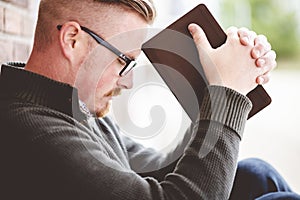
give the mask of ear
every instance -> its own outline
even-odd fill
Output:
[[[60,29],[59,40],[60,46],[63,53],[63,54],[67,60],[73,64],[75,64],[81,60],[86,54],[88,46],[87,36],[85,38],[83,33],[82,35],[83,30],[82,32],[80,25],[76,22],[74,22],[70,21],[72,22],[67,22],[63,25],[62,25]]]

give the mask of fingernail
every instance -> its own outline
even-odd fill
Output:
[[[258,58],[260,55],[260,51],[258,50],[254,50],[254,55]]]
[[[260,77],[259,78],[258,82],[260,82],[258,84],[262,85],[264,82],[264,78]]]
[[[243,40],[246,44],[249,44],[249,40],[248,37],[244,37]]]
[[[258,64],[261,68],[265,63],[265,60],[261,59],[258,60]]]
[[[188,30],[189,28],[189,30],[192,35],[195,31],[195,27],[193,25],[189,25]]]

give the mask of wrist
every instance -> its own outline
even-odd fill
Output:
[[[248,97],[236,91],[226,87],[213,85],[207,87],[206,94],[202,103],[200,111],[200,120],[206,120],[215,121],[223,124],[227,126],[236,131],[239,136],[242,137],[242,131],[243,133],[245,123],[247,119],[249,113],[252,107],[252,104]]]

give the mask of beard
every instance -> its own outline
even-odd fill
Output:
[[[109,113],[111,104],[111,102],[107,102],[107,104],[101,109],[97,111],[96,112],[96,116],[97,118],[101,118],[105,116]]]
[[[111,104],[110,100],[109,102],[107,102],[105,106],[102,108],[96,111],[96,116],[99,118],[101,118],[105,116],[109,113],[111,105]],[[117,89],[114,89],[105,94],[104,97],[110,97],[117,96],[121,94],[121,89],[119,88],[115,88]]]

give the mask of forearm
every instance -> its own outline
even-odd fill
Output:
[[[50,179],[49,183],[56,183],[49,188],[65,188],[65,195],[74,199],[91,198],[118,199],[127,200],[138,199],[152,200],[205,199],[227,199],[231,188],[233,179],[235,172],[238,148],[243,125],[250,108],[243,107],[242,103],[251,107],[245,98],[228,90],[231,96],[228,101],[224,101],[224,96],[220,98],[213,98],[212,102],[221,108],[224,108],[222,112],[215,113],[214,105],[209,109],[210,102],[208,97],[202,107],[202,111],[198,123],[194,124],[192,140],[182,156],[178,161],[174,170],[164,176],[163,181],[157,180],[152,177],[142,177],[124,166],[110,149],[104,146],[105,140],[100,143],[90,137],[93,133],[86,130],[79,123],[75,130],[72,125],[65,121],[50,118],[48,123],[49,127],[43,126],[37,126],[41,129],[41,135],[34,140],[34,145],[38,149],[35,151],[42,155],[43,160],[35,159],[37,169],[43,170],[47,165],[49,169],[59,169],[45,172],[41,171],[45,174],[50,174],[45,179]],[[231,107],[237,110],[241,109],[241,112],[231,112]],[[49,126],[56,121],[55,129]],[[218,89],[211,88],[214,91],[219,93]],[[240,123],[232,123],[240,120]],[[44,116],[43,120],[48,120]],[[46,191],[48,187],[43,187]]]
[[[128,158],[132,169],[137,172],[143,177],[147,177],[148,176],[153,177],[158,180],[162,181],[166,175],[174,170],[177,163],[180,158],[183,154],[185,149],[190,141],[193,129],[193,125],[190,126],[186,131],[183,138],[177,145],[174,149],[166,154],[161,153],[154,150],[150,148],[146,148],[143,146],[134,142],[127,138],[126,139]]]
[[[231,190],[236,167],[239,143],[240,139],[236,135],[232,134],[232,130],[216,122],[202,121],[200,126],[198,127],[198,131],[190,146],[188,147],[178,163],[173,173],[167,175],[165,183],[167,185],[171,185],[178,189],[178,191],[170,193],[179,199],[185,199],[183,195],[189,194],[189,199],[227,199]],[[208,131],[207,126],[213,126]]]
[[[247,115],[251,108],[251,104],[247,98],[227,88],[217,87],[209,87],[210,97],[206,95],[201,110],[199,121],[195,123],[194,128],[195,135],[194,135],[191,143],[178,163],[174,173],[168,175],[165,183],[168,187],[171,185],[183,184],[178,189],[177,195],[189,193],[193,198],[210,199],[228,199],[233,182],[236,167],[240,138],[242,134]],[[171,193],[175,195],[176,191]],[[185,182],[183,180],[190,180]]]
[[[179,160],[175,160],[165,167],[141,175],[146,176],[153,176],[161,181],[164,179],[162,186],[167,189],[170,188],[179,190],[169,193],[180,199],[184,199],[187,191],[190,191],[193,198],[214,199],[226,199],[231,189],[235,172],[238,153],[239,143],[243,132],[244,126],[248,113],[251,108],[251,103],[246,97],[234,91],[227,88],[215,86],[209,87],[209,95],[206,96],[201,107],[201,112],[198,120],[193,126],[192,132],[196,133],[191,139],[191,143]],[[162,162],[160,157],[153,152],[149,154],[152,159],[144,158],[143,164],[153,162],[157,164]],[[196,187],[191,187],[192,184]]]

